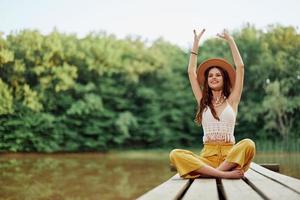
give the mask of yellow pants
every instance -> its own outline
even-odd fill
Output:
[[[254,157],[255,153],[255,143],[250,139],[244,139],[239,142],[235,144],[221,143],[216,143],[204,144],[204,148],[201,151],[199,156],[190,151],[181,149],[175,149],[170,152],[170,160],[171,164],[176,168],[179,174],[182,178],[196,178],[201,175],[195,175],[195,173],[190,173],[204,166],[208,165],[215,168],[217,167],[225,160],[228,162],[237,163],[241,169],[245,172],[249,169],[251,161]]]

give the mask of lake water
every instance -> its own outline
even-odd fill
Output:
[[[169,170],[168,151],[158,150],[153,151],[119,151],[106,154],[96,153],[60,154],[0,154],[0,200],[97,200],[101,199],[108,200],[121,200],[134,199],[171,177],[174,173]],[[258,163],[280,163],[280,172],[287,175],[300,178],[300,153],[257,153],[254,161]]]

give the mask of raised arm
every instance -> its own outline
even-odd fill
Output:
[[[230,36],[227,30],[223,30],[225,31],[221,34],[218,34],[218,36],[226,40],[228,43],[230,47],[236,69],[236,78],[235,83],[233,87],[233,89],[228,99],[231,104],[232,105],[233,105],[237,112],[237,108],[240,101],[243,88],[244,72],[244,64],[236,44],[232,36]]]
[[[200,39],[203,34],[205,30],[204,28],[198,35],[194,29],[194,40],[193,45],[191,51],[188,68],[188,74],[192,89],[193,92],[199,106],[202,96],[202,92],[199,84],[197,80],[197,75],[196,70],[197,66],[197,56],[198,52],[199,44]]]

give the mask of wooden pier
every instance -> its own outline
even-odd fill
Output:
[[[175,175],[165,182],[146,193],[137,199],[141,200],[157,200],[161,199],[166,200],[176,200],[180,199],[187,200],[267,200],[300,200],[300,180],[295,178],[284,175],[270,170],[255,163],[251,163],[250,169],[245,174],[244,178],[240,179],[199,178],[197,179],[183,179],[177,174]],[[275,165],[275,170],[277,169]]]

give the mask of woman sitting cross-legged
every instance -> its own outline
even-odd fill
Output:
[[[239,104],[243,87],[244,71],[244,65],[233,37],[225,30],[222,34],[218,34],[219,37],[227,41],[230,47],[236,69],[233,68],[231,64],[224,59],[220,58],[213,58],[203,61],[196,70],[197,57],[200,39],[205,30],[204,29],[198,34],[194,30],[194,42],[190,57],[188,69],[188,73],[193,92],[198,104],[198,109],[195,120],[198,124],[202,124],[204,132],[203,140],[204,146],[199,156],[190,151],[181,149],[175,149],[171,151],[170,156],[171,165],[175,166],[181,177],[186,178],[209,177],[232,178],[242,178],[244,174],[249,168],[250,164],[254,157],[255,153],[255,143],[249,139],[244,139],[235,144],[234,130]]]

